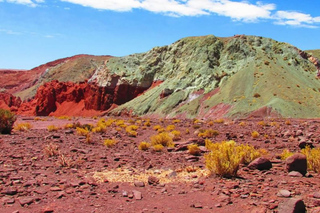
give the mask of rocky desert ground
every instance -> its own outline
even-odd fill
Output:
[[[103,118],[105,122],[110,124],[105,130],[92,132],[87,135],[72,127],[77,123],[90,129],[97,126],[101,118],[62,117],[27,117],[19,116],[11,135],[0,135],[0,212],[6,213],[21,212],[122,212],[195,212],[303,212],[304,208],[309,212],[320,212],[319,174],[310,170],[304,175],[298,172],[288,172],[285,160],[281,159],[285,150],[298,154],[306,144],[315,147],[319,146],[320,120],[279,119],[213,120],[186,120],[107,117]],[[236,177],[225,178],[212,174],[207,170],[204,155],[209,152],[205,146],[205,139],[198,134],[209,128],[217,133],[207,138],[213,142],[234,141],[238,144],[249,144],[256,148],[265,150],[263,158],[270,160],[272,168],[262,168],[241,164]],[[150,142],[152,136],[160,132],[179,131],[181,136],[175,138],[173,147],[166,147],[162,150],[158,151],[151,147],[146,150],[138,149],[141,142]],[[192,155],[188,149],[189,144],[199,144],[200,155]],[[135,126],[133,135],[128,132],[128,126]],[[20,124],[30,124],[28,128],[18,128]],[[116,144],[111,144],[112,139]]]

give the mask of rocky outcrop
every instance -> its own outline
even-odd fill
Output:
[[[0,92],[0,108],[6,109],[10,109],[12,111],[17,111],[21,104],[21,99],[10,94],[5,92]]]
[[[35,114],[41,116],[45,116],[49,115],[54,112],[65,102],[70,102],[77,103],[84,102],[83,109],[84,110],[88,110],[105,111],[109,109],[115,105],[120,105],[129,101],[133,99],[149,88],[136,87],[128,84],[116,83],[107,87],[100,87],[94,84],[90,84],[87,82],[76,83],[70,82],[60,82],[56,80],[51,82],[46,83],[39,88],[34,99],[31,103],[35,103]]]

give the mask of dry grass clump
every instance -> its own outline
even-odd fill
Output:
[[[60,128],[54,125],[49,125],[47,128],[47,129],[49,132],[58,131]]]
[[[32,128],[32,125],[29,123],[18,123],[20,124],[16,124],[14,127],[14,130],[21,131],[26,131]]]
[[[239,126],[243,126],[242,127],[247,125],[246,122],[241,122],[240,121]]]
[[[60,116],[55,118],[58,118],[56,119],[65,120],[72,120],[72,118],[68,116]]]
[[[287,125],[291,125],[291,121],[290,120],[286,120],[285,123]]]
[[[151,125],[150,120],[146,120],[143,125],[147,127],[150,127]]]
[[[301,150],[301,153],[305,155],[306,155],[307,161],[308,169],[318,173],[320,172],[320,148],[311,148],[308,146],[306,146],[306,148]]]
[[[168,133],[164,132],[162,133],[160,133],[156,135],[151,136],[151,145],[154,146],[160,144],[163,146],[168,147],[174,147],[173,139],[172,138]]]
[[[58,157],[57,161],[57,165],[61,167],[71,167],[73,166],[72,159],[71,159],[67,157],[63,154],[60,154]]]
[[[118,120],[115,122],[116,126],[123,128],[126,128],[127,125],[126,125],[124,120]]]
[[[151,145],[150,143],[146,142],[141,142],[138,147],[139,150],[143,150],[144,151],[148,150]]]
[[[189,154],[194,155],[196,156],[201,155],[201,151],[198,145],[196,144],[191,144],[187,146]]]
[[[207,139],[206,142],[206,148],[211,151],[203,157],[205,157],[206,166],[212,174],[215,174],[222,177],[235,177],[241,163],[248,163],[261,155],[261,153],[253,147],[248,145],[238,145],[233,141],[224,141],[220,143],[213,143]]]
[[[78,135],[83,136],[85,136],[89,134],[90,132],[90,130],[86,128],[76,127],[76,131]]]
[[[171,122],[174,124],[182,122],[178,119],[176,119]]]
[[[105,139],[103,143],[103,144],[109,148],[115,145],[117,142],[115,139]]]
[[[259,121],[257,124],[261,126],[267,126],[267,123],[264,121]]]
[[[59,155],[60,151],[59,153],[59,147],[55,144],[51,143],[47,145],[46,145],[43,151],[45,156],[47,157],[51,157]]]

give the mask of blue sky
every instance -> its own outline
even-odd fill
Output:
[[[198,36],[211,34],[221,37],[226,37],[238,34],[254,35],[267,37],[294,45],[303,50],[312,49],[320,49],[319,37],[320,33],[320,0],[283,0],[279,1],[273,0],[252,1],[228,0],[49,0],[0,0],[0,68],[29,69],[53,60],[78,54],[88,54],[122,56],[140,52],[144,52],[156,46],[161,46],[170,44],[181,38],[189,36]]]

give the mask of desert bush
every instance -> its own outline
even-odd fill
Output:
[[[93,142],[93,141],[91,133],[88,133],[86,136],[85,142],[88,144],[94,143]]]
[[[163,146],[170,147],[174,147],[174,145],[173,140],[168,133],[164,132],[162,133],[160,133],[156,135],[151,136],[151,145],[154,146],[158,144],[161,144]]]
[[[124,128],[128,125],[126,125],[124,120],[120,120],[116,121],[116,126]]]
[[[51,132],[59,130],[59,127],[58,127],[54,125],[49,125],[47,128],[48,131]]]
[[[261,126],[267,126],[267,123],[264,121],[259,121],[257,124]]]
[[[261,135],[256,131],[253,131],[251,134],[252,138],[257,138]]]
[[[159,152],[163,150],[164,148],[165,147],[161,144],[156,144],[154,145],[153,146],[153,150],[157,152]]]
[[[285,123],[287,125],[291,125],[291,121],[290,120],[286,120]]]
[[[32,125],[29,123],[18,123],[20,124],[16,124],[14,127],[14,130],[21,131],[26,131],[32,128]]]
[[[137,135],[137,131],[134,130],[137,130],[139,127],[135,125],[131,125],[126,127],[126,132],[128,136],[132,137],[136,137]]]
[[[12,130],[15,120],[16,122],[16,117],[12,112],[8,110],[0,109],[0,133],[3,134],[10,134]]]
[[[151,126],[150,120],[148,120],[144,122],[144,126],[149,127]]]
[[[220,143],[213,143],[209,140],[207,138],[205,142],[206,144],[206,148],[211,151],[203,157],[205,157],[206,166],[210,172],[219,176],[226,177],[233,177],[237,175],[237,172],[241,163],[248,163],[260,156],[258,151],[251,146],[247,145],[238,145],[233,141],[224,141]]]
[[[307,161],[307,163],[308,169],[318,173],[320,172],[320,148],[310,148],[310,146],[306,146],[306,148],[301,150],[301,153],[305,155],[306,155]]]
[[[115,139],[105,139],[103,143],[103,144],[109,148],[115,145],[117,142]]]
[[[191,144],[187,146],[189,154],[194,155],[196,156],[201,154],[201,151],[198,145],[196,144]]]
[[[246,126],[246,123],[245,122],[241,122],[240,121],[239,126]]]
[[[210,121],[207,123],[209,126],[213,126],[214,125],[214,121]]]
[[[72,120],[71,117],[67,116],[60,116],[55,118],[58,118],[56,119],[67,120]]]
[[[295,153],[290,152],[288,149],[284,149],[282,153],[281,152],[280,156],[282,160],[286,160],[286,159],[294,154]]]
[[[52,143],[51,143],[46,146],[45,147],[43,151],[45,156],[47,157],[51,157],[56,156],[59,154],[59,147],[56,145]]]
[[[141,142],[138,147],[139,150],[144,150],[142,151],[148,150],[151,144],[147,142]]]
[[[185,130],[185,134],[190,134],[190,130],[188,128]]]

